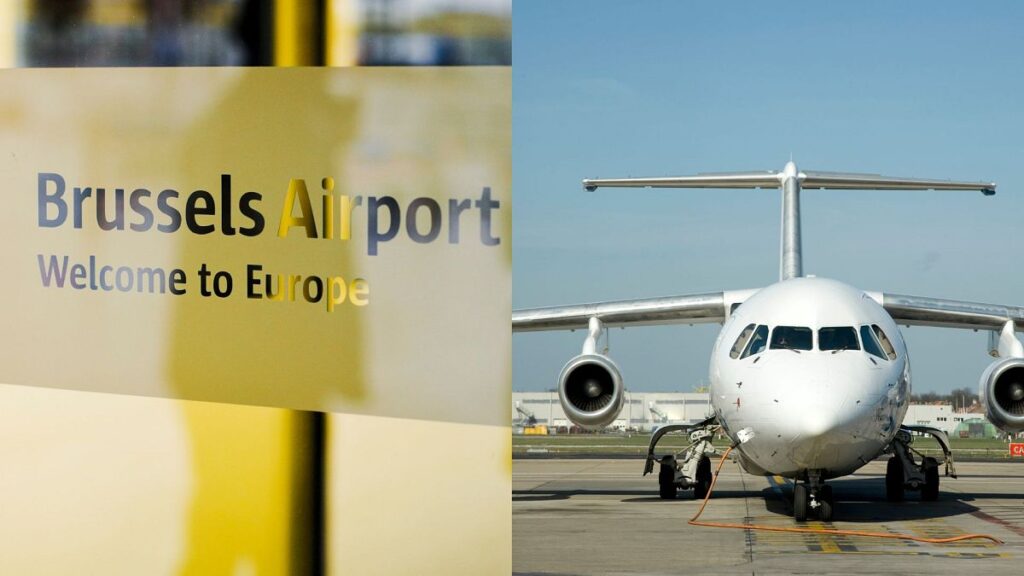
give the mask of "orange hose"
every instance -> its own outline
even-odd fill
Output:
[[[816,534],[828,534],[906,540],[911,540],[917,542],[939,544],[974,539],[986,539],[1001,545],[1002,541],[990,535],[980,534],[968,534],[946,538],[924,538],[906,534],[898,534],[848,530],[803,528],[797,527],[780,527],[746,524],[697,521],[703,513],[714,488],[720,471],[726,459],[734,447],[729,447],[723,455],[715,470],[710,487],[697,514],[689,520],[688,524],[697,526],[781,532]]]

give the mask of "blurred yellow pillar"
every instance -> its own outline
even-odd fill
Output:
[[[307,445],[309,413],[280,409],[158,399],[18,386],[0,385],[0,463],[0,574],[102,574],[106,576],[261,575],[312,574],[310,476],[312,452]]]
[[[274,66],[306,66],[317,65],[318,43],[322,41],[323,36],[318,27],[322,25],[317,14],[317,3],[306,0],[276,0],[274,6]]]
[[[19,25],[23,23],[25,6],[25,0],[7,0],[0,3],[0,68],[8,68],[17,66],[17,30]]]
[[[187,525],[186,556],[180,576],[218,574],[288,575],[312,573],[310,514],[311,461],[309,413],[288,410],[196,402],[186,402],[184,411],[190,438],[194,487]]]

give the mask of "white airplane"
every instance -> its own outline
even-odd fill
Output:
[[[782,230],[780,282],[758,289],[519,310],[512,314],[513,332],[587,329],[582,353],[568,361],[558,377],[558,391],[565,413],[577,425],[597,429],[615,420],[623,405],[623,380],[617,365],[597,349],[597,340],[606,328],[659,324],[723,323],[710,358],[710,392],[714,416],[699,424],[664,426],[652,435],[644,475],[659,463],[660,496],[674,499],[677,489],[693,488],[695,497],[704,498],[711,484],[710,439],[720,429],[735,443],[739,463],[748,473],[778,475],[793,479],[793,516],[801,522],[813,511],[822,521],[831,521],[834,502],[827,480],[851,473],[884,453],[889,453],[885,488],[889,501],[903,500],[905,490],[920,490],[922,500],[936,500],[939,489],[938,460],[913,454],[912,432],[934,436],[943,449],[946,475],[956,477],[947,436],[939,429],[901,425],[908,407],[911,375],[908,353],[897,324],[947,327],[990,331],[989,353],[997,359],[981,374],[980,393],[989,420],[1004,431],[1024,431],[1024,349],[1014,330],[1024,327],[1024,308],[864,291],[834,280],[802,276],[799,198],[801,189],[971,190],[994,195],[995,183],[886,177],[878,175],[800,171],[791,160],[782,171],[705,174],[681,177],[583,180],[586,191],[604,187],[725,188],[782,188]],[[664,433],[688,432],[692,445],[678,455],[655,456],[655,447]]]

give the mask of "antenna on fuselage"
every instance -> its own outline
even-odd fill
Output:
[[[989,182],[970,182],[882,176],[875,174],[799,171],[792,159],[792,155],[782,172],[771,171],[751,172],[705,173],[692,176],[612,179],[583,179],[583,185],[586,191],[593,191],[600,187],[679,188],[723,188],[744,189],[763,188],[782,189],[782,228],[780,254],[780,281],[802,276],[802,258],[800,212],[800,190],[805,189],[904,190],[949,190],[980,191],[987,196],[995,194],[996,184]]]

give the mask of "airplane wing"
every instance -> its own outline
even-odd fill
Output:
[[[614,327],[669,324],[722,323],[734,307],[747,299],[757,290],[734,290],[701,294],[627,300],[514,310],[512,314],[512,327],[514,332],[587,329],[590,317],[598,317],[606,327]],[[993,304],[876,292],[868,292],[869,296],[882,305],[898,324],[909,326],[926,326],[981,330],[1000,330],[1011,320],[1018,331],[1024,332],[1024,307],[999,304]]]
[[[628,300],[517,310],[512,313],[512,332],[587,329],[590,318],[597,317],[605,326],[614,327],[665,324],[689,324],[723,322],[734,306],[740,304],[757,290],[737,290],[702,294]]]
[[[992,304],[875,292],[868,292],[870,296],[882,305],[894,320],[899,324],[911,326],[931,326],[981,330],[1000,330],[1009,322],[1013,322],[1016,329],[1024,331],[1024,307],[996,304]]]

